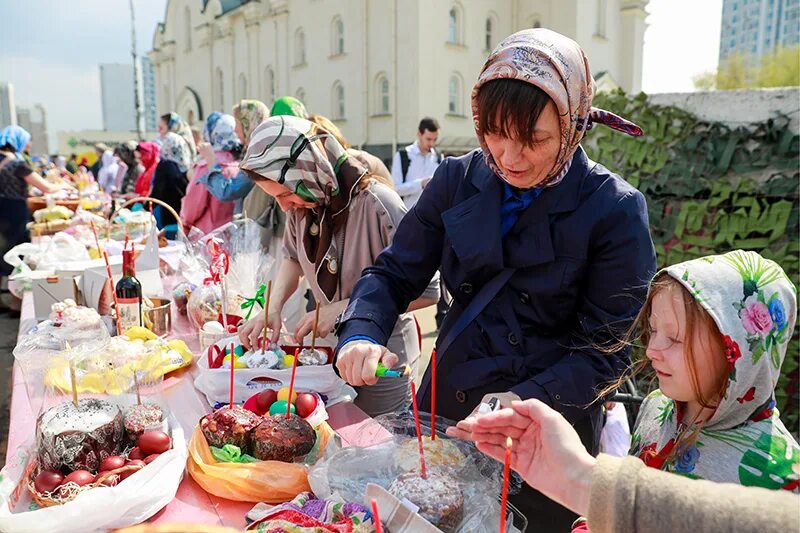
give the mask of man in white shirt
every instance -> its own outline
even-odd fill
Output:
[[[441,155],[435,148],[438,137],[439,124],[434,118],[426,117],[419,122],[416,142],[399,150],[394,156],[391,171],[396,190],[403,200],[409,210],[414,206],[442,159]]]

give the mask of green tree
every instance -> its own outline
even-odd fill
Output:
[[[800,86],[800,44],[789,47],[778,47],[771,52],[758,58],[740,53],[734,53],[721,61],[716,72],[708,72],[697,75],[693,80],[696,88],[703,90],[711,90],[715,89],[726,90],[732,89]]]

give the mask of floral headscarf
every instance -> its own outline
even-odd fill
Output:
[[[472,102],[473,118],[478,139],[488,166],[503,180],[508,181],[492,157],[479,126],[478,92],[485,83],[499,79],[515,79],[534,85],[546,93],[554,102],[560,119],[561,145],[553,170],[536,188],[556,186],[567,174],[572,159],[585,133],[596,123],[602,123],[616,130],[635,136],[641,136],[643,132],[640,127],[614,114],[591,106],[596,87],[584,52],[575,41],[554,31],[539,28],[520,31],[504,39],[489,56],[472,91]]]
[[[164,136],[160,151],[161,160],[165,160],[175,162],[179,168],[181,172],[186,172],[192,165],[192,156],[189,148],[185,140],[179,135],[173,132],[169,132]]]
[[[235,121],[234,116],[217,112],[213,112],[208,116],[203,131],[203,137],[204,141],[210,143],[214,151],[223,151],[230,152],[240,147],[242,143],[235,131]]]
[[[7,144],[13,147],[16,153],[21,153],[30,141],[31,139],[31,134],[23,128],[15,125],[11,125],[0,129],[0,147],[7,145]]]
[[[242,125],[243,132],[245,138],[241,140],[246,144],[248,142],[254,130],[266,119],[270,116],[269,108],[262,102],[258,100],[248,99],[241,100],[234,112]]]
[[[290,116],[273,116],[264,122],[254,131],[240,168],[256,180],[269,179],[285,185],[306,201],[315,203],[317,207],[305,214],[313,219],[306,225],[308,230],[304,238],[304,247],[307,257],[316,267],[318,285],[331,302],[338,286],[341,251],[337,249],[333,236],[345,230],[350,202],[360,181],[368,173],[359,163],[348,158],[347,152],[336,139],[313,123],[301,118]]]
[[[699,428],[686,427],[690,421],[682,420],[682,404],[667,397],[657,390],[644,401],[634,432],[632,452],[651,466],[697,478],[775,489],[797,490],[800,485],[800,448],[780,420],[775,404],[775,389],[789,342],[793,334],[797,313],[796,289],[779,265],[754,252],[737,250],[723,255],[710,256],[670,266],[663,271],[681,284],[713,319],[722,335],[729,371],[725,394],[712,417]],[[682,436],[700,430],[692,445],[676,448]]]
[[[197,152],[195,143],[190,126],[181,116],[174,112],[169,113],[169,119],[167,122],[168,131],[176,133],[184,139],[190,152],[192,162],[196,156]]]

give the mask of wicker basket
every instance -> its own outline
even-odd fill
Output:
[[[66,495],[59,494],[59,490],[49,493],[41,493],[36,490],[34,483],[35,478],[39,472],[39,468],[29,468],[29,474],[27,480],[27,486],[33,500],[42,508],[50,507],[67,503],[73,500],[81,493],[91,489],[103,486],[115,486],[120,480],[120,475],[130,471],[139,471],[144,465],[127,465],[117,469],[105,472],[103,475],[98,477],[95,482],[81,487],[73,483],[66,485],[71,488]]]
[[[110,222],[114,218],[121,209],[128,207],[137,203],[145,203],[156,204],[169,211],[176,220],[179,228],[180,233],[185,234],[185,229],[182,221],[179,215],[171,206],[160,200],[149,197],[137,197],[126,201],[117,208],[109,217]]]

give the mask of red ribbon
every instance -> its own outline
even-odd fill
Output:
[[[221,281],[221,275],[228,275],[230,264],[230,257],[227,251],[223,249],[218,241],[213,239],[208,241],[208,250],[212,258],[209,268],[209,277],[204,279],[204,284],[207,285],[214,283],[218,285]]]

